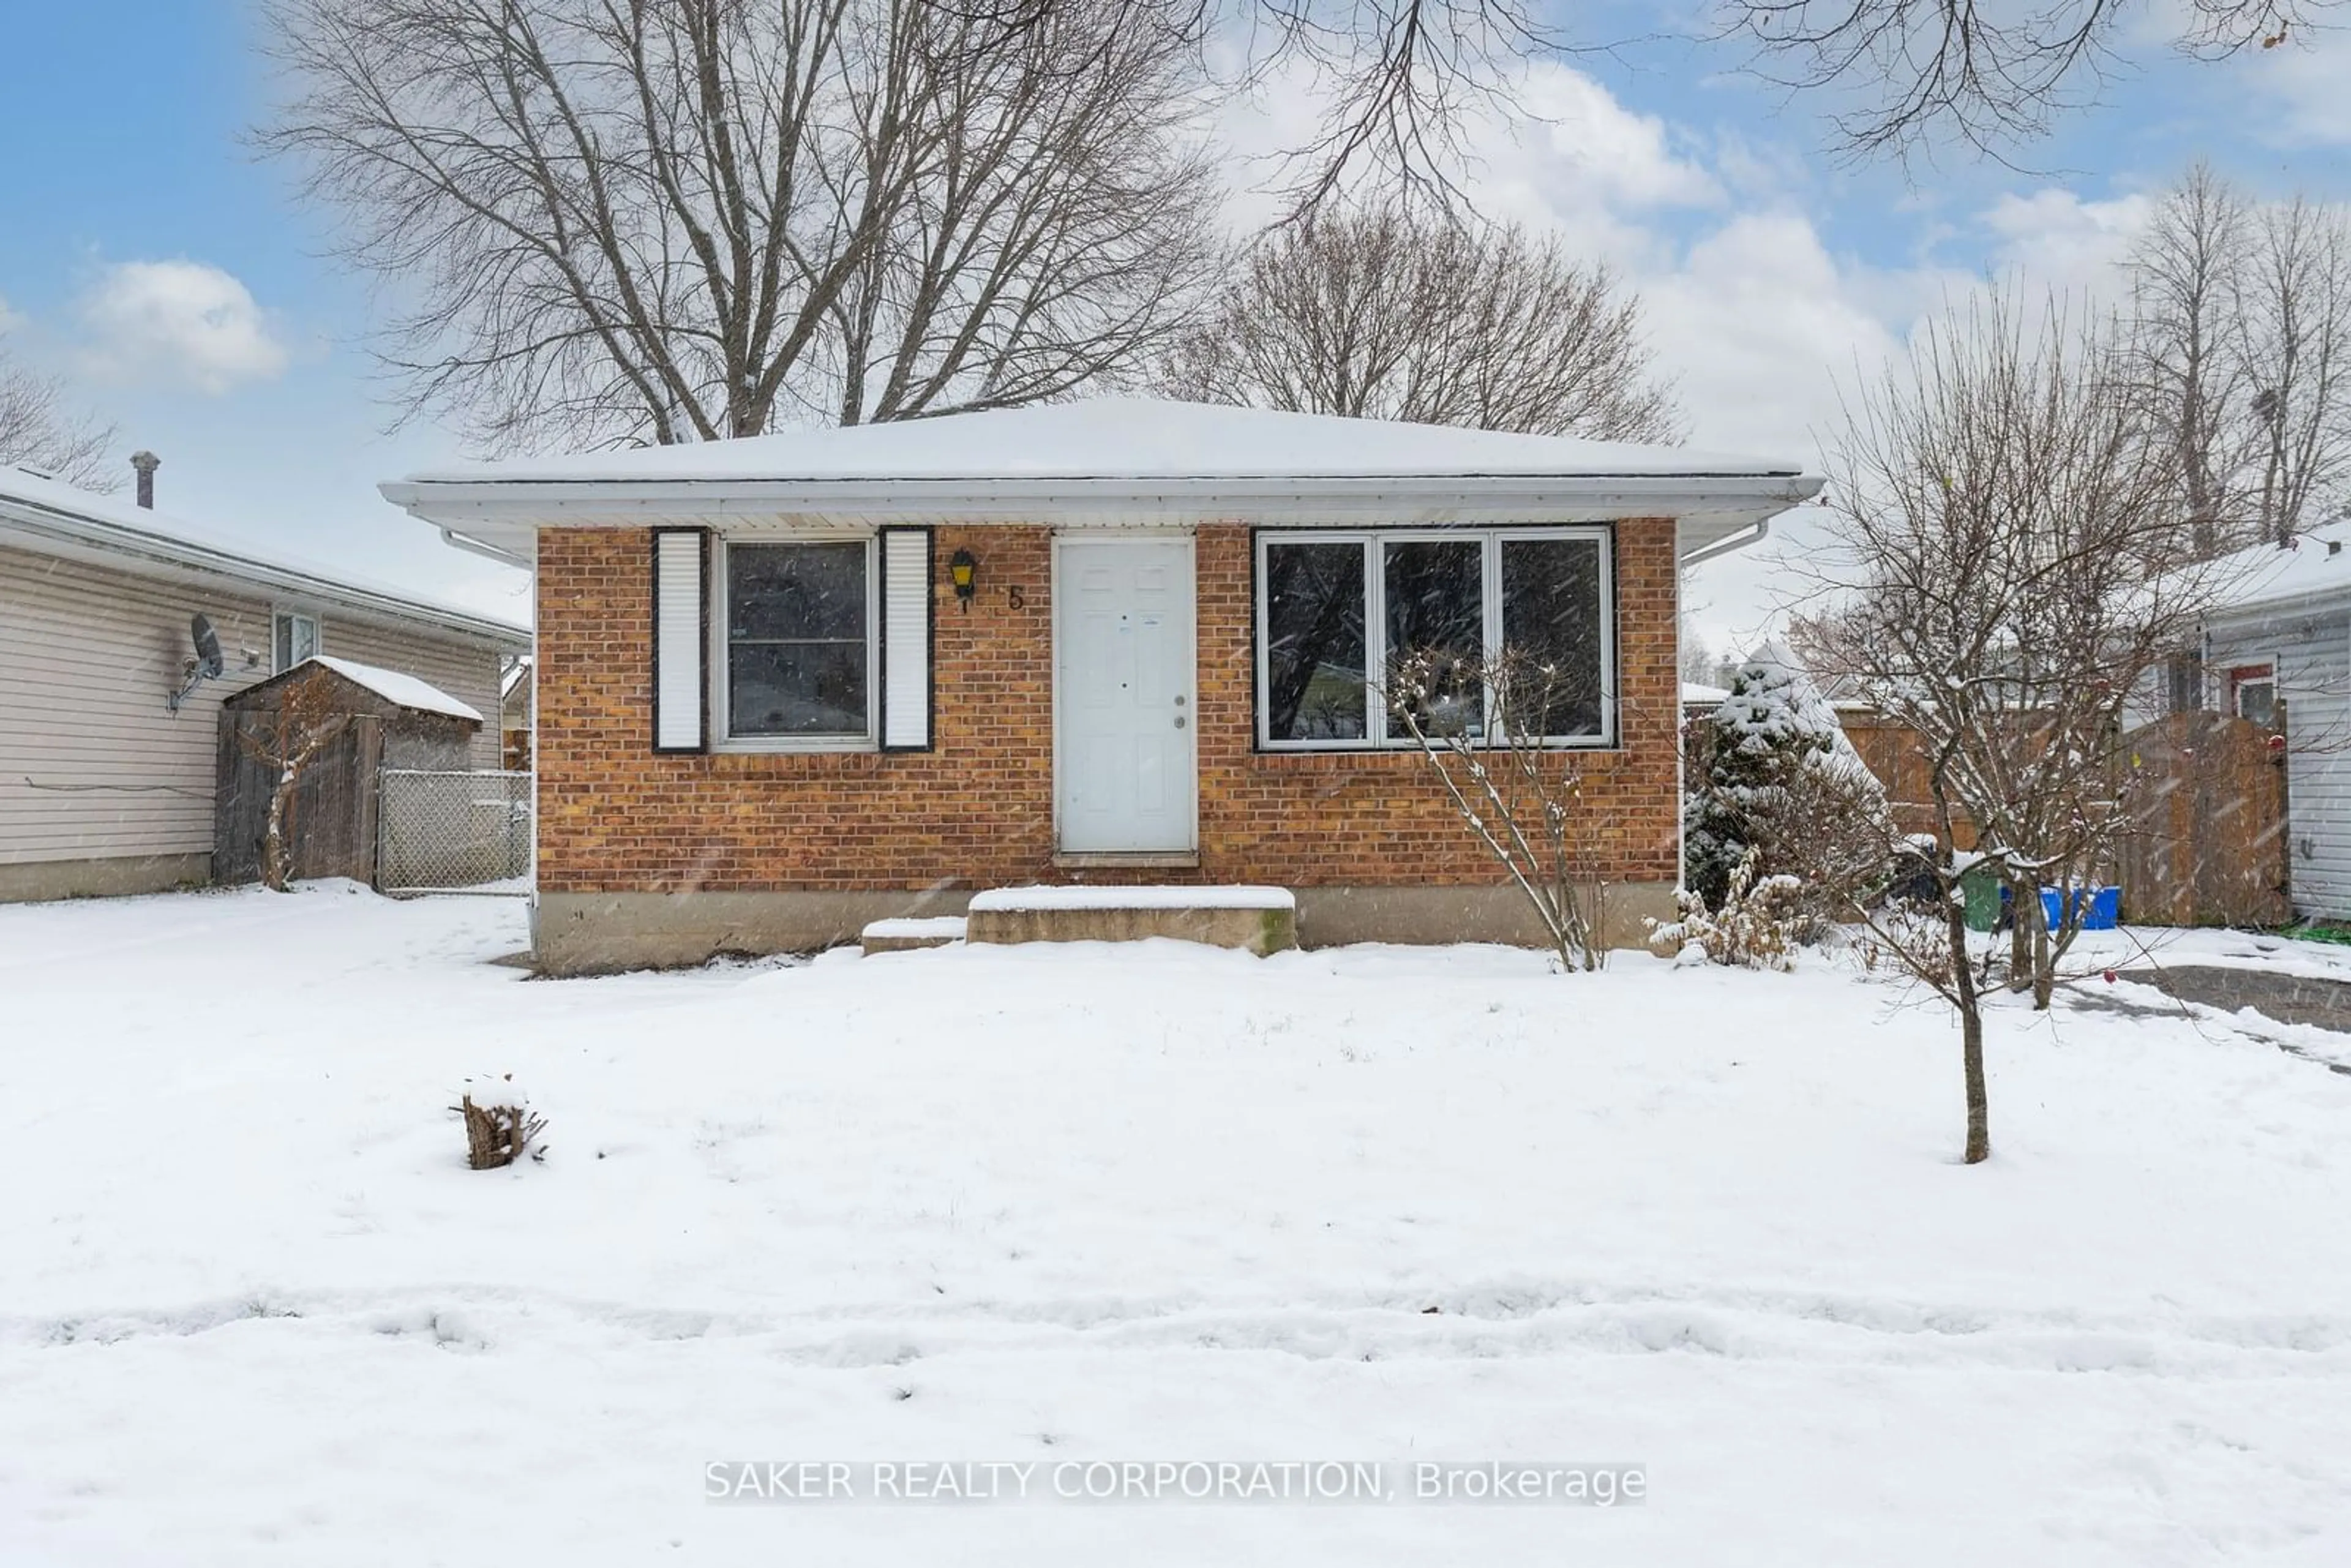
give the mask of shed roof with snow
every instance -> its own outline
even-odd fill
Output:
[[[223,706],[239,711],[274,707],[285,687],[309,675],[314,670],[325,670],[373,702],[362,702],[363,707],[384,707],[457,720],[476,727],[484,722],[479,711],[414,675],[337,657],[315,654],[286,671],[247,687],[225,699]]]

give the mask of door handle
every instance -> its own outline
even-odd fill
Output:
[[[1186,728],[1186,721],[1183,716],[1177,716],[1174,721],[1174,727],[1180,729]]]

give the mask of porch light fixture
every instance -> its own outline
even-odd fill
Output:
[[[962,603],[963,612],[968,613],[970,604],[976,594],[977,559],[967,549],[958,549],[949,561],[949,573],[956,595]]]

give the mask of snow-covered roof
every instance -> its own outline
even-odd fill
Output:
[[[139,572],[180,575],[193,572],[222,576],[330,602],[488,638],[508,646],[528,646],[528,629],[251,543],[212,527],[85,489],[26,469],[0,463],[0,539],[45,553],[66,555]]]
[[[2216,619],[2258,612],[2303,601],[2351,596],[2351,549],[2344,533],[2303,535],[2285,547],[2268,542],[2250,547],[2213,562],[2211,580],[2218,585],[2214,613]]]
[[[1730,694],[1728,688],[1695,682],[1682,682],[1680,699],[1684,706],[1717,706],[1728,699]]]
[[[1797,460],[1162,400],[1112,398],[628,451],[465,465],[430,470],[381,486],[385,497],[424,520],[518,554],[532,549],[538,527],[705,524],[732,517],[870,525],[893,519],[1129,527],[1251,518],[1304,525],[1667,517],[1683,521],[1685,550],[1729,535],[1809,499],[1823,483]]]
[[[420,678],[406,674],[334,656],[313,655],[302,662],[324,666],[398,706],[415,710],[436,713],[480,723],[483,716],[477,710]]]
[[[1102,399],[575,456],[465,465],[416,474],[412,484],[548,481],[831,479],[1195,479],[1282,477],[1572,476],[1798,476],[1801,462],[1648,445],[1143,398]]]

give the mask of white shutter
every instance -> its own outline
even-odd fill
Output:
[[[705,749],[705,534],[696,529],[666,529],[654,532],[654,750],[658,752],[699,752]]]
[[[925,750],[931,747],[932,532],[928,528],[889,528],[881,532],[883,652],[883,750]]]

